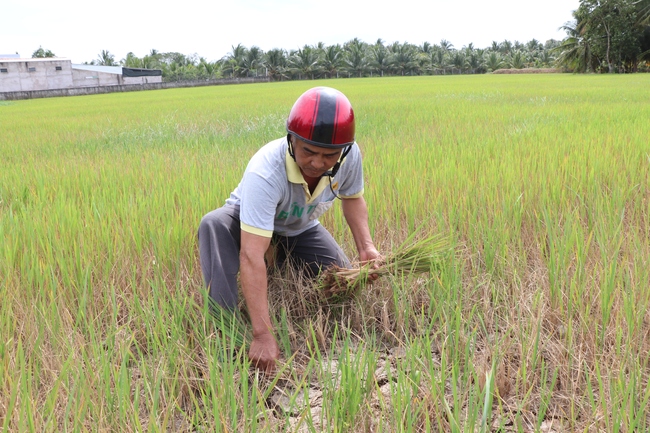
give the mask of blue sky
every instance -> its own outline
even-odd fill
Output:
[[[226,55],[239,43],[247,47],[256,45],[265,51],[275,48],[294,49],[323,42],[327,45],[345,42],[355,37],[371,44],[380,38],[386,43],[397,41],[419,45],[426,41],[434,44],[445,38],[457,49],[472,43],[478,48],[488,47],[492,41],[515,40],[526,42],[534,38],[542,42],[551,39],[561,39],[566,35],[557,29],[571,19],[571,12],[578,7],[579,0],[403,0],[399,1],[339,0],[320,1],[306,0],[185,1],[115,0],[100,3],[87,0],[0,0],[0,54],[15,53],[27,58],[40,46],[53,51],[57,56],[70,58],[77,63],[94,60],[102,50],[109,50],[119,62],[130,50],[140,57],[155,49],[162,52],[175,51],[185,54],[197,54],[213,62]]]

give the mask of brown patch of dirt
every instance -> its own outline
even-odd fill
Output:
[[[525,68],[521,69],[499,69],[491,73],[494,74],[529,74],[550,73],[560,73],[564,72],[560,69],[552,68]]]

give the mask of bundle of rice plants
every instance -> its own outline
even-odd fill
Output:
[[[405,242],[379,262],[359,263],[351,268],[343,268],[336,266],[330,267],[321,274],[317,284],[318,289],[327,297],[342,295],[352,295],[367,285],[372,274],[380,276],[401,274],[406,272],[413,273],[429,273],[439,268],[443,259],[452,251],[450,237],[439,234],[435,234],[415,241],[412,234]]]

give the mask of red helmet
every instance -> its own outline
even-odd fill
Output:
[[[340,148],[353,145],[355,137],[355,127],[354,114],[351,104],[345,95],[336,89],[325,87],[315,87],[302,94],[295,103],[292,108],[287,121],[287,132],[306,142],[316,146],[330,148]]]

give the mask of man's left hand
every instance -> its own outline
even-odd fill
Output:
[[[371,269],[378,269],[384,261],[383,257],[377,250],[374,246],[371,246],[362,251],[359,252],[359,257],[361,262],[364,263],[371,264]],[[369,277],[371,281],[375,281],[379,278],[378,274],[370,272]]]

